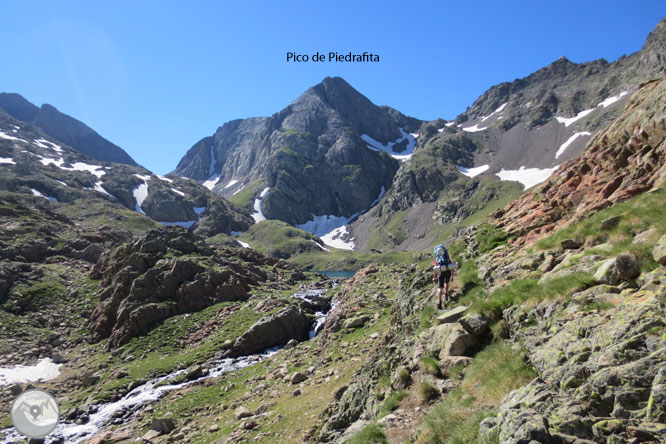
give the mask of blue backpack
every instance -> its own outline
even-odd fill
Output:
[[[450,263],[450,259],[448,251],[443,245],[437,245],[434,249],[434,253],[437,266],[446,265]],[[441,249],[443,251],[438,251]]]

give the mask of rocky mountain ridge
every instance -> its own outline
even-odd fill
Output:
[[[304,224],[315,216],[331,215],[348,217],[366,209],[377,199],[383,189],[388,189],[399,162],[383,151],[383,147],[390,144],[390,153],[399,156],[408,149],[413,150],[415,142],[410,134],[418,129],[421,121],[407,117],[392,109],[375,105],[340,78],[328,78],[308,90],[283,110],[267,118],[255,118],[229,122],[218,129],[214,136],[203,139],[192,147],[180,162],[174,173],[204,182],[215,191],[227,197],[246,192],[245,205],[250,206],[261,190],[270,189],[260,208],[268,219],[279,219],[294,225]],[[362,136],[374,143],[371,149]]]
[[[85,124],[57,110],[54,106],[47,104],[37,107],[18,94],[14,93],[0,93],[0,109],[18,120],[39,128],[55,140],[72,147],[84,154],[98,160],[137,166],[136,162],[121,148],[105,139]]]

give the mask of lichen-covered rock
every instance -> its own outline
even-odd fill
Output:
[[[571,304],[544,302],[531,309],[514,307],[505,311],[504,316],[515,338],[525,346],[530,360],[538,372],[538,380],[506,396],[499,408],[498,423],[501,442],[518,442],[522,439],[540,442],[624,442],[644,430],[645,436],[659,436],[659,430],[652,430],[649,425],[663,421],[665,408],[666,340],[662,335],[666,325],[662,301],[666,280],[666,271],[662,268],[641,277],[638,281],[643,286],[637,291],[624,291],[609,285],[599,285],[573,295]],[[603,299],[616,301],[617,307],[611,306],[605,310],[580,310],[571,308],[595,303]],[[534,418],[529,423],[526,416]]]
[[[616,257],[604,261],[595,274],[594,277],[598,282],[607,284],[616,285],[625,280],[634,279],[640,275],[640,267],[635,257],[630,254],[621,254]]]
[[[473,351],[479,344],[479,338],[466,330],[458,323],[443,324],[429,328],[422,333],[419,337],[424,344],[429,355],[439,355],[440,359],[450,356],[462,356],[467,355]]]
[[[653,252],[653,259],[662,265],[666,265],[666,235],[663,235],[658,241],[654,247]]]

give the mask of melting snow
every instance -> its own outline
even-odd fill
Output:
[[[591,136],[591,132],[583,131],[585,132],[581,132],[575,133],[566,141],[561,145],[556,153],[555,157],[556,159],[560,157],[565,151],[578,137],[583,136]]]
[[[204,186],[210,190],[212,190],[219,180],[220,179],[220,175],[214,175],[208,180],[203,182],[203,186]]]
[[[366,134],[361,135],[361,137],[366,143],[368,147],[374,151],[383,151],[387,153],[392,157],[401,161],[405,161],[411,158],[416,145],[416,138],[418,135],[406,133],[402,128],[399,128],[402,136],[392,142],[390,142],[385,145]],[[393,147],[407,138],[408,144],[405,150],[400,153],[393,151]]]
[[[615,96],[610,97],[601,102],[594,108],[586,110],[580,112],[574,117],[569,118],[561,117],[555,117],[559,123],[564,123],[566,127],[570,126],[573,123],[589,114],[597,108],[602,107],[607,107],[611,105],[621,99],[624,95],[628,94],[628,91],[625,91]]]
[[[544,181],[559,167],[559,165],[552,168],[541,169],[535,168],[526,168],[522,166],[517,170],[506,170],[502,169],[499,173],[496,174],[502,181],[517,181],[523,184],[524,188],[527,189]]]
[[[251,246],[247,243],[239,240],[235,240],[239,243],[238,244],[245,248],[251,248]]]
[[[492,117],[497,114],[502,112],[508,103],[508,101],[497,108],[497,109],[487,116],[483,116],[479,117],[480,120],[472,126],[465,128],[461,128],[467,132],[476,132],[488,129],[488,127],[483,127],[482,129],[479,125]],[[501,114],[498,118],[502,118]],[[450,122],[451,124],[454,122]],[[446,125],[449,126],[449,124]]]
[[[237,183],[238,183],[238,180],[232,179],[225,185],[224,189],[230,188],[231,187]]]
[[[15,164],[15,163],[12,158],[6,158],[0,157],[0,164]]]
[[[619,94],[615,96],[610,97],[601,102],[596,106],[601,107],[607,107],[611,105],[621,99],[624,95],[628,94],[628,91],[624,91]]]
[[[484,172],[489,169],[489,165],[483,165],[478,167],[468,168],[456,165],[456,168],[464,175],[468,177],[472,178]]]
[[[322,241],[327,245],[339,249],[354,250],[355,246],[353,238],[346,241],[342,238],[347,236],[347,225],[337,228],[329,233],[321,237]]]
[[[321,249],[327,252],[330,252],[330,250],[326,248],[319,243],[314,240],[311,240],[312,244],[313,243]]]
[[[266,220],[262,210],[262,205],[265,198],[269,192],[270,189],[267,186],[261,193],[259,198],[255,199],[254,204],[254,212],[252,216],[256,223]]]
[[[136,211],[142,214],[145,214],[141,208],[141,206],[148,194],[148,186],[146,181],[150,179],[150,176],[144,175],[135,174],[135,176],[143,180],[144,182],[136,187],[132,192],[133,195],[136,201],[136,205],[135,207]]]
[[[54,364],[50,358],[43,358],[34,365],[30,366],[20,365],[13,367],[0,367],[0,386],[8,385],[18,383],[32,382],[41,380],[45,381],[54,379],[60,375],[60,369],[61,364]]]
[[[41,138],[34,141],[33,140],[33,144],[39,147],[46,149],[52,149],[57,152],[61,154],[62,150],[60,146],[54,143],[48,141],[42,138]]]
[[[158,179],[171,183],[173,182],[173,180],[164,176],[158,175],[157,174]]]
[[[237,194],[245,188],[243,187],[241,187],[241,188],[235,191],[232,195],[232,196]]]
[[[578,120],[586,116],[591,113],[595,109],[593,108],[591,109],[585,110],[580,112],[574,117],[569,118],[561,117],[555,117],[559,123],[564,123],[567,128],[569,126]]]
[[[102,181],[97,181],[94,186],[94,190],[95,190],[108,196],[112,198],[117,200],[117,198],[116,197],[105,190],[102,185]]]
[[[184,197],[185,195],[185,193],[181,191],[174,188],[171,188],[171,192],[172,191],[177,194]]]
[[[38,191],[38,190],[30,188],[33,195],[45,198],[55,203],[57,203],[58,202],[56,198],[51,196],[47,196]]]
[[[347,233],[347,224],[360,215],[369,210],[367,209],[354,214],[347,218],[343,216],[327,215],[313,216],[313,219],[296,227],[304,230],[316,235],[322,239],[326,245],[336,248],[349,250],[353,250],[355,246],[352,238],[346,241],[342,239]],[[370,206],[370,208],[377,204],[385,192],[385,188],[382,186],[379,196]]]
[[[77,162],[73,164],[71,169],[67,168],[60,168],[78,171],[86,171],[98,177],[98,178],[105,174],[105,171],[102,170],[102,166],[94,165],[87,164],[82,162]]]
[[[0,138],[10,140],[22,141],[23,142],[28,143],[26,140],[15,137],[7,134],[1,131],[0,132]]]

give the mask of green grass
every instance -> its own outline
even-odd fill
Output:
[[[663,186],[655,192],[644,193],[634,199],[620,203],[596,213],[581,221],[575,223],[536,243],[537,249],[544,250],[557,248],[562,240],[570,238],[598,243],[609,241],[616,244],[632,238],[634,234],[652,227],[656,229],[659,236],[666,234],[666,192],[666,188]],[[603,220],[620,215],[620,221],[617,226],[610,230],[604,231],[599,228]]]
[[[439,397],[440,393],[439,389],[431,383],[426,381],[421,381],[418,385],[417,389],[421,400],[424,403],[429,403],[433,401]]]
[[[441,373],[438,360],[434,357],[430,356],[420,358],[420,365],[425,371],[433,376],[438,377],[442,374]]]
[[[540,285],[537,279],[527,279],[513,280],[510,284],[495,291],[486,298],[480,297],[473,292],[465,294],[461,299],[461,303],[472,305],[472,310],[480,312],[493,320],[500,320],[503,310],[511,306],[519,305],[528,300],[538,301],[560,297],[566,298],[575,292],[583,290],[595,284],[592,274],[580,272],[554,279]]]
[[[482,444],[478,437],[479,424],[483,419],[494,414],[494,410],[504,396],[508,393],[526,384],[536,376],[534,369],[524,362],[518,352],[514,351],[510,343],[502,341],[493,343],[477,354],[468,367],[461,385],[453,390],[427,413],[424,421],[425,434],[418,443],[449,444]]]
[[[314,243],[316,241],[322,243],[318,238],[310,233],[292,226],[284,222],[276,220],[267,220],[253,225],[249,230],[241,235],[242,239],[251,245],[253,249],[277,258],[286,259],[300,253],[325,251]]]
[[[476,235],[476,239],[479,245],[479,254],[483,254],[494,249],[499,246],[507,243],[508,239],[508,235],[503,231],[488,224],[483,224],[478,229]]]
[[[398,409],[402,401],[407,395],[407,390],[400,390],[391,393],[384,401],[381,407],[380,411],[378,415],[378,419],[383,417]]]
[[[354,436],[350,439],[346,441],[346,444],[388,444],[388,441],[385,435],[379,426],[375,424],[367,426]]]
[[[264,188],[264,183],[260,180],[255,180],[249,184],[242,190],[229,198],[229,201],[233,203],[242,208],[251,209],[254,201],[258,196],[259,192]]]
[[[424,306],[424,307],[419,314],[419,326],[416,332],[417,335],[431,326],[432,318],[435,316],[436,312],[435,308],[429,304]]]

